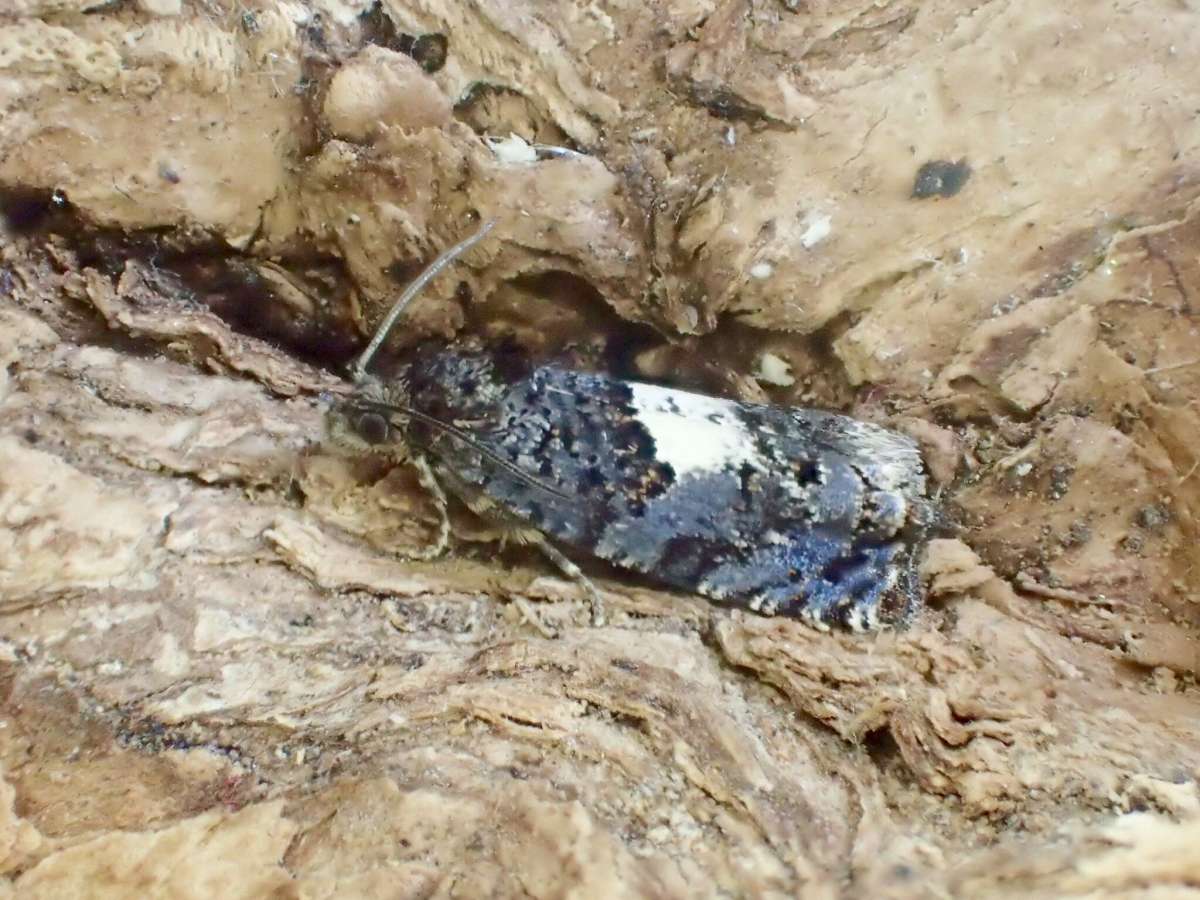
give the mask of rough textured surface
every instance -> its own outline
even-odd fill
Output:
[[[776,0],[562,3],[427,0],[90,4],[68,0],[23,0],[0,9],[0,685],[0,870],[5,894],[129,896],[562,896],[1179,897],[1200,894],[1200,565],[1200,411],[1198,125],[1192,100],[1200,21],[1189,3],[795,3]],[[722,610],[593,568],[612,620],[591,629],[577,589],[458,509],[453,554],[440,562],[404,562],[434,536],[437,521],[413,474],[321,445],[322,394],[345,389],[334,374],[399,285],[472,226],[475,214],[500,218],[496,232],[416,304],[396,351],[427,334],[508,337],[540,354],[743,398],[818,405],[899,427],[920,441],[960,533],[933,543],[925,563],[932,609],[912,630],[864,640]]]

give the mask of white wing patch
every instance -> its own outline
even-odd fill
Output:
[[[750,434],[736,416],[729,401],[652,385],[632,383],[632,401],[639,422],[645,426],[655,443],[655,456],[658,461],[669,464],[680,477],[690,472],[710,472],[746,464],[765,471]]]

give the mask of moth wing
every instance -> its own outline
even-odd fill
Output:
[[[488,497],[496,509],[564,544],[722,602],[857,627],[871,625],[883,602],[905,578],[909,545],[898,529],[925,488],[920,456],[912,440],[880,427],[831,413],[747,404],[651,385],[544,366],[505,387],[497,418],[488,422],[455,422],[430,444],[454,490]]]
[[[911,438],[893,430],[838,414],[808,409],[790,409],[782,412],[799,425],[806,442],[841,455],[876,488],[901,492],[911,496],[924,492],[926,486],[923,463],[918,446]]]

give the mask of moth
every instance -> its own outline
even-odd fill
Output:
[[[587,589],[599,620],[599,596],[577,566],[561,551],[596,558],[681,590],[762,614],[796,616],[820,628],[841,626],[858,631],[907,622],[922,602],[916,564],[931,517],[922,458],[913,440],[894,431],[835,413],[741,402],[525,360],[522,356],[469,342],[422,346],[386,381],[365,374],[371,359],[404,308],[428,281],[492,229],[492,222],[441,255],[401,296],[352,370],[358,389],[330,412],[329,431],[337,441],[366,451],[387,453],[413,463],[443,512],[436,552],[444,550],[449,533],[445,495],[450,493],[521,541],[535,544]]]

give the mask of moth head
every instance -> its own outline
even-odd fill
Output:
[[[387,405],[391,398],[375,398],[377,392],[366,387],[352,396],[338,398],[329,402],[325,418],[326,438],[334,444],[357,453],[371,453],[395,455],[404,453],[403,431],[407,424],[405,416],[394,409],[389,409]]]

